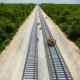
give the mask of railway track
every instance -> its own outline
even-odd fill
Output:
[[[44,43],[46,55],[48,68],[50,77],[50,80],[72,80],[72,77],[67,67],[63,58],[64,57],[62,57],[57,45],[53,46],[48,46],[47,41],[49,39],[54,39],[54,38],[51,33],[45,20],[44,19],[44,18],[40,10],[40,7],[38,10],[41,23],[43,36],[44,39]]]
[[[25,64],[23,73],[22,80],[38,80],[38,55],[37,42],[37,18],[35,15],[35,17],[32,29],[30,41],[28,49],[28,51]],[[36,14],[37,16],[37,13]]]
[[[40,22],[43,36],[45,49],[47,62],[48,69],[50,78],[50,80],[73,80],[71,75],[63,58],[64,57],[62,57],[57,45],[53,46],[48,46],[47,41],[49,39],[54,39],[53,35],[52,35],[46,22],[44,19],[44,18],[41,12],[40,8],[39,7],[36,13],[32,29],[30,41],[28,49],[28,51],[26,59],[24,68],[23,73],[22,80],[38,80],[38,48],[37,48],[38,46],[37,41],[38,43],[37,34],[37,28],[39,24],[38,22],[37,24],[37,18],[40,18]],[[39,14],[37,17],[37,13]]]

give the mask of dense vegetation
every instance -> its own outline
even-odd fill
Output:
[[[0,52],[4,49],[6,45],[10,42],[12,38],[18,29],[19,27],[24,21],[33,9],[35,5],[33,4],[0,4]]]
[[[79,5],[77,4],[69,4],[71,5],[67,4],[41,4],[42,9],[53,19],[51,20],[55,20],[53,21],[57,23],[55,24],[58,24],[60,28],[61,28],[64,33],[65,31],[65,33],[69,39],[70,39],[76,43],[77,45],[77,47],[78,45],[80,49],[80,3]]]

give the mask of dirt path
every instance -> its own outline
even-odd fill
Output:
[[[43,14],[45,19],[48,25],[50,30],[54,37],[57,41],[57,44],[65,61],[71,73],[74,80],[80,80],[80,51],[76,45],[74,43],[67,39],[63,32],[62,32],[56,24],[42,11]],[[45,18],[46,16],[48,17],[46,18]]]
[[[9,45],[10,46],[7,46],[5,50],[4,50],[0,56],[0,80],[21,80],[22,75],[24,66],[24,64],[27,53],[28,46],[31,32],[32,27],[33,23],[36,10],[36,7],[34,10],[28,18],[28,20],[27,18],[21,27],[20,27],[19,31],[18,31]]]

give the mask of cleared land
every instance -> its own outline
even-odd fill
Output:
[[[42,12],[47,24],[48,24],[49,28],[51,32],[54,37],[54,39],[56,39],[58,47],[59,47],[61,54],[63,57],[66,63],[66,64],[68,67],[71,73],[74,80],[79,80],[80,79],[79,75],[80,77],[80,50],[73,42],[66,38],[65,34],[60,30],[59,26],[54,23],[56,22],[52,22],[54,21],[50,19],[52,18],[48,17],[47,13],[46,15],[42,10]]]
[[[36,7],[33,12],[31,14],[25,21],[21,26],[14,37],[13,36],[13,40],[11,42],[5,49],[0,56],[0,80],[23,80],[21,79],[22,77],[24,65],[25,62],[28,49],[29,42],[30,40],[30,36],[33,23],[35,14],[36,12]]]
[[[78,47],[80,48],[80,5],[76,4],[78,5],[74,4],[69,4],[71,5],[65,4],[41,4],[41,8],[47,13],[50,18],[52,18],[53,21],[58,25],[59,25],[59,26],[64,33],[65,31],[65,33],[69,39],[70,39],[75,42]]]
[[[25,61],[28,49],[28,47],[30,39],[31,30],[33,25],[34,19],[36,13],[36,9],[37,9],[36,7],[30,16],[29,16],[27,20],[25,20],[24,24],[20,27],[18,31],[9,45],[10,46],[7,46],[0,56],[0,80],[21,80],[23,72],[24,66]],[[80,80],[80,53],[79,55],[80,51],[77,46],[76,47],[74,43],[68,40],[64,34],[55,23],[56,22],[54,22],[42,11],[43,16],[45,19],[47,23],[52,34],[56,40],[57,42],[57,44],[66,63],[66,64],[68,67],[71,73],[74,80]],[[48,70],[46,62],[44,47],[43,42],[42,31],[40,29],[41,25],[39,25],[38,28],[38,35],[39,39],[38,44],[38,54],[39,64],[38,62],[39,67],[38,68],[39,72],[38,76],[39,74],[39,79],[44,80],[46,79],[49,80]],[[39,19],[38,20],[39,22]]]

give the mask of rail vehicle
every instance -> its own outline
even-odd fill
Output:
[[[48,46],[54,46],[56,44],[56,40],[52,39],[49,39],[47,40]]]

